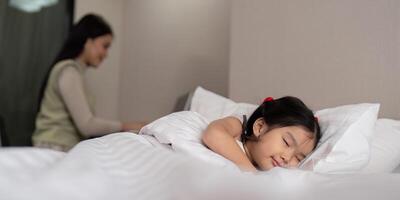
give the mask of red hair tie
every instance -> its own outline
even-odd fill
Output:
[[[263,104],[265,102],[269,102],[274,100],[273,97],[268,97],[264,99]]]

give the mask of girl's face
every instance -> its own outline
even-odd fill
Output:
[[[107,34],[94,38],[90,38],[86,41],[83,53],[83,59],[84,61],[87,65],[96,67],[101,64],[102,61],[107,57],[107,53],[110,46],[111,46],[112,40],[113,38],[111,34]]]
[[[288,168],[293,167],[297,167],[301,160],[302,160],[313,150],[314,146],[315,140],[311,133],[307,131],[301,126],[291,126],[278,128],[274,128],[268,131],[268,126],[262,118],[260,118],[253,124],[253,131],[258,140],[254,141],[250,140],[245,143],[248,151],[248,155],[251,161],[261,170],[265,171],[273,168],[274,167],[283,167]]]

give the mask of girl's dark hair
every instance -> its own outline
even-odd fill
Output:
[[[244,125],[243,133],[241,136],[242,142],[251,139],[254,134],[253,131],[253,125],[257,119],[261,118],[265,121],[269,128],[269,130],[276,128],[291,126],[301,126],[313,134],[315,138],[315,142],[314,149],[319,141],[321,137],[321,132],[320,127],[318,121],[314,116],[313,112],[299,99],[295,97],[287,96],[275,100],[267,101],[263,102],[253,113],[248,120]]]
[[[61,49],[56,58],[52,63],[47,72],[43,82],[40,89],[38,105],[38,111],[39,111],[43,97],[46,86],[52,69],[57,62],[67,59],[74,59],[78,57],[82,52],[85,44],[88,39],[93,39],[105,35],[109,34],[113,35],[112,29],[108,23],[100,16],[93,14],[88,14],[81,18],[79,22],[74,25],[68,35]]]

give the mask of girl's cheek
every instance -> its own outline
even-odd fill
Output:
[[[289,164],[290,167],[297,167],[299,163],[294,157],[291,162]]]

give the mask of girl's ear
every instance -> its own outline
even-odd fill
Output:
[[[254,122],[253,127],[253,132],[256,138],[258,138],[262,135],[261,134],[265,133],[268,129],[268,127],[266,123],[263,118],[259,118]]]

